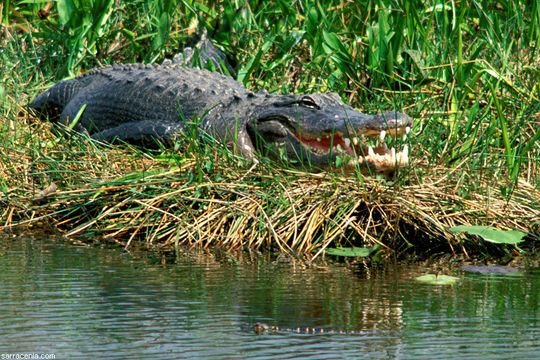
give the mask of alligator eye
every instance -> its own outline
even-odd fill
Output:
[[[320,106],[309,96],[303,96],[299,101],[298,103],[304,107],[309,108],[320,109]]]

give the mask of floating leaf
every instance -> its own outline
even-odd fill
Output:
[[[471,234],[480,236],[486,241],[494,243],[503,244],[515,244],[522,241],[526,234],[522,232],[515,230],[511,230],[507,231],[498,229],[493,227],[485,226],[458,226],[448,229],[452,232],[467,232]]]
[[[328,255],[340,256],[355,257],[367,257],[375,250],[374,248],[352,247],[342,247],[338,248],[327,248],[324,252]]]
[[[428,274],[417,277],[415,280],[433,285],[453,285],[460,278],[447,275]]]

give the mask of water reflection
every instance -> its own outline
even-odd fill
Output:
[[[0,240],[0,271],[2,275],[0,309],[0,353],[54,353],[56,358],[85,359],[90,357],[133,359],[208,358],[266,358],[337,359],[434,358],[447,359],[480,356],[493,359],[507,358],[510,350],[513,358],[534,358],[539,356],[538,298],[540,273],[536,270],[520,278],[491,278],[463,275],[464,279],[453,287],[436,287],[416,283],[410,280],[426,271],[419,267],[402,265],[368,270],[338,265],[304,268],[286,261],[271,261],[192,253],[180,256],[175,264],[163,264],[160,256],[147,252],[132,255],[116,250],[76,246],[53,240],[18,237]],[[243,329],[258,321],[282,327],[316,327],[359,331],[358,335],[311,335],[282,333],[258,336]]]

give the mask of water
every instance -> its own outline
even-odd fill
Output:
[[[391,265],[377,270],[360,266],[328,265],[307,269],[287,261],[240,258],[192,253],[181,255],[175,264],[151,252],[129,254],[117,249],[105,249],[67,244],[57,239],[37,239],[30,237],[0,237],[0,358],[17,354],[44,355],[58,359],[470,359],[540,359],[539,293],[540,269],[529,269],[520,277],[490,277],[454,272],[463,279],[454,286],[432,286],[415,282],[413,278],[427,272],[419,265]],[[355,334],[296,334],[288,332],[256,335],[247,328],[258,321],[282,327],[313,327],[354,330]]]

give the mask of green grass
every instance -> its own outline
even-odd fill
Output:
[[[459,239],[448,235],[447,228],[457,225],[485,225],[522,230],[538,240],[540,205],[540,26],[539,1],[352,1],[254,1],[226,3],[183,1],[87,1],[69,0],[50,3],[43,1],[10,1],[0,5],[1,32],[0,41],[0,204],[7,205],[0,212],[2,224],[35,223],[37,217],[73,233],[92,232],[117,236],[124,243],[136,238],[165,243],[177,241],[207,246],[244,247],[274,247],[294,253],[308,253],[339,244],[358,246],[380,244],[399,252],[412,243],[418,248],[425,239],[412,241],[417,231],[437,237],[445,249],[471,251]],[[414,116],[411,165],[392,181],[336,174],[312,174],[283,169],[268,162],[248,172],[250,165],[223,149],[193,144],[158,155],[129,149],[98,146],[78,137],[56,137],[48,124],[40,123],[26,113],[26,104],[36,95],[62,78],[74,76],[91,68],[117,62],[160,62],[178,52],[194,30],[207,27],[210,37],[230,56],[239,80],[251,89],[285,93],[338,92],[347,102],[365,112],[396,110]],[[53,182],[61,189],[53,204],[32,205],[31,199]],[[250,216],[240,210],[250,208]]]

